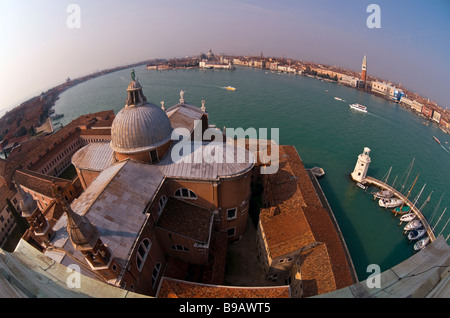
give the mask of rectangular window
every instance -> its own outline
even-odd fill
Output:
[[[228,229],[227,230],[228,237],[234,236],[235,235],[235,231],[236,229],[237,228],[233,227]]]
[[[158,161],[158,157],[157,152],[156,150],[151,150],[150,153],[151,161],[152,163],[156,163]]]
[[[235,219],[236,217],[236,213],[237,209],[235,208],[231,208],[233,209],[228,209],[227,212],[227,220]]]

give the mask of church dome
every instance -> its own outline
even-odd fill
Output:
[[[132,154],[152,150],[165,144],[171,139],[172,128],[168,117],[162,109],[154,104],[148,103],[142,92],[142,88],[138,81],[134,79],[129,85],[127,90],[128,96],[125,107],[118,112],[112,124],[111,131],[111,147],[115,152],[125,154]]]

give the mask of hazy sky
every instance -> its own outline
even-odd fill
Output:
[[[215,53],[246,54],[284,57],[335,65],[359,71],[365,52],[368,60],[368,73],[398,83],[449,108],[450,104],[449,78],[450,74],[450,0],[368,0],[280,0],[274,1],[258,0],[129,0],[88,0],[0,0],[0,115],[29,98],[63,82],[68,76],[75,78],[99,70],[154,58],[167,58],[197,55],[210,49]],[[366,21],[373,12],[367,12],[368,4],[378,4],[380,9],[381,28],[368,28]],[[67,22],[72,13],[66,10],[71,3],[80,7],[80,28],[69,28]]]

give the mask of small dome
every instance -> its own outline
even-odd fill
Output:
[[[137,81],[132,81],[128,87],[128,95],[127,102],[124,108],[118,112],[112,124],[111,131],[111,147],[115,152],[125,154],[133,154],[154,149],[166,143],[171,139],[172,129],[169,119],[165,112],[159,107],[153,104],[147,102],[145,97],[142,92],[142,88]]]

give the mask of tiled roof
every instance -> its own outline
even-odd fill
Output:
[[[21,165],[25,167],[31,163],[38,160],[39,156],[45,154],[47,149],[52,148],[60,143],[62,139],[74,134],[75,132],[79,133],[79,126],[85,126],[92,123],[93,124],[103,119],[107,119],[114,115],[114,111],[110,110],[111,111],[104,111],[92,114],[83,115],[74,120],[59,130],[50,135],[43,137],[39,137],[31,139],[23,143],[12,151],[7,160],[9,161],[13,161],[17,164],[9,169],[13,169],[17,166]]]
[[[353,284],[351,268],[340,236],[327,209],[323,206],[296,149],[292,146],[279,146],[279,168],[278,173],[264,176],[268,181],[269,190],[274,206],[261,210],[260,218],[269,248],[270,254],[273,258],[296,250],[310,243],[319,242],[325,243],[331,267],[321,267],[325,272],[319,274],[325,277],[331,273],[334,274],[337,289]]]
[[[268,208],[261,209],[260,216],[261,223],[266,239],[271,257],[275,258],[297,250],[316,241],[313,233],[305,216],[304,210],[305,206],[303,194],[300,189],[299,180],[295,179],[296,175],[289,157],[283,156],[284,152],[284,147],[280,145],[280,159],[279,168],[277,173],[265,176],[270,182],[266,185],[271,188],[265,191],[270,191],[274,205]]]
[[[38,193],[40,193],[50,198],[54,197],[53,196],[52,182],[62,189],[66,188],[71,182],[67,180],[47,175],[32,171],[26,170],[16,170],[14,177],[15,181],[22,186],[27,188]]]
[[[187,147],[182,149],[188,151],[177,158],[171,154],[173,153],[178,156],[176,148],[181,145],[181,142],[173,142],[169,152],[157,165],[167,177],[209,180],[216,180],[220,178],[232,177],[246,172],[253,168],[254,164],[254,158],[252,154],[243,148],[223,143],[189,143]]]
[[[304,297],[309,297],[325,293],[336,290],[336,285],[327,249],[326,244],[321,244],[300,253],[299,258],[301,266],[300,269]]]
[[[72,157],[72,163],[76,168],[94,171],[102,171],[115,162],[114,155],[113,151],[110,146],[110,142],[98,142],[94,143],[91,143],[82,148],[75,153]]]
[[[0,188],[0,213],[7,204],[6,199],[11,199],[15,194],[15,192],[11,190],[5,185],[1,187]]]
[[[187,128],[191,133],[194,128],[194,120],[200,120],[204,113],[197,107],[188,104],[182,103],[184,104],[178,104],[170,108],[165,112],[169,118],[171,125],[174,129],[179,128]]]
[[[109,246],[118,262],[124,266],[133,245],[148,216],[145,212],[146,208],[152,201],[156,193],[164,180],[164,175],[154,166],[133,161],[124,161],[112,165],[106,169],[92,182],[91,186],[76,199],[71,205],[74,212],[81,215],[85,215],[92,224],[98,228],[103,243]],[[64,213],[54,227],[55,233],[52,244],[57,247],[67,248],[68,236],[66,228],[67,218]],[[146,189],[145,193],[141,189]]]
[[[156,297],[161,298],[290,298],[290,291],[289,286],[265,287],[237,287],[214,285],[199,284],[195,283],[177,280],[165,277],[164,276],[161,280],[160,286]]]
[[[157,224],[158,227],[163,228],[167,230],[190,238],[203,243],[207,243],[209,241],[212,219],[212,212],[206,209],[178,199],[170,197],[167,202]]]
[[[287,147],[283,146],[283,151],[292,159],[291,163],[296,175],[299,179],[299,186],[303,196],[306,207],[304,211],[306,217],[317,242],[322,242],[326,244],[336,282],[337,289],[348,286],[354,283],[352,276],[352,269],[346,254],[342,239],[333,221],[332,211],[328,211],[322,204],[307,172],[297,152],[294,147]]]

